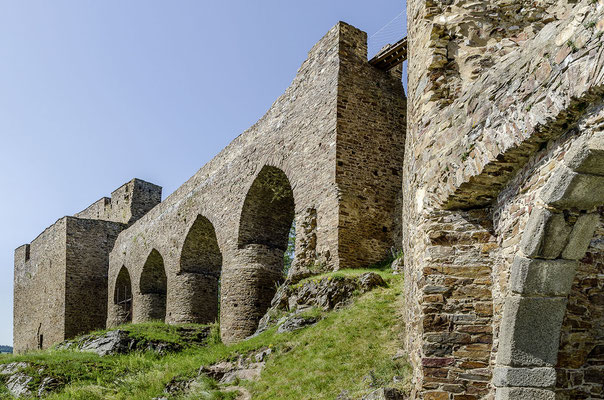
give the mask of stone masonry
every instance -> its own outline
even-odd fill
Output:
[[[15,249],[14,306],[14,350],[18,352],[35,349],[44,349],[58,342],[95,329],[104,328],[107,314],[107,304],[108,286],[107,277],[109,254],[119,233],[140,216],[161,201],[161,187],[140,180],[134,179],[113,192],[111,198],[103,198],[75,216],[62,217],[30,243]]]
[[[604,81],[604,3],[600,1],[492,1],[488,2],[415,0],[408,1],[409,80],[408,125],[404,163],[403,206],[403,240],[405,252],[407,347],[414,369],[414,397],[426,399],[553,399],[604,398],[604,372],[602,306],[602,207],[604,203],[604,137],[602,133]]]
[[[341,22],[312,48],[291,85],[256,124],[243,133],[162,203],[154,186],[136,180],[130,197],[102,199],[75,217],[65,217],[15,253],[15,348],[20,351],[46,345],[96,326],[155,320],[171,323],[212,322],[219,316],[223,341],[232,342],[252,335],[270,304],[281,276],[290,227],[295,222],[297,233],[291,280],[336,269],[368,266],[387,257],[392,248],[404,250],[406,349],[413,367],[412,398],[428,400],[528,399],[604,399],[604,0],[496,0],[488,2],[461,0],[408,0],[408,103],[401,85],[401,67],[382,72],[367,61],[366,34]],[[104,292],[102,306],[87,296]]]
[[[402,201],[402,164],[404,147],[406,100],[401,81],[401,67],[385,73],[367,63],[367,34],[341,22],[312,48],[289,88],[254,126],[247,130],[160,204],[160,188],[137,180],[113,193],[111,200],[105,197],[73,217],[66,217],[48,229],[40,238],[16,251],[15,320],[15,347],[18,352],[37,347],[43,334],[42,348],[86,330],[133,321],[163,320],[169,323],[206,323],[216,320],[220,303],[221,333],[226,342],[242,339],[254,333],[275,292],[276,285],[283,279],[283,257],[293,220],[298,228],[295,259],[289,273],[294,277],[336,269],[361,267],[384,260],[401,241],[400,209]],[[42,287],[50,281],[57,290]]]
[[[282,279],[283,257],[289,230],[294,219],[298,228],[295,260],[290,273],[295,276],[336,269],[361,267],[384,259],[400,237],[400,226],[395,225],[395,203],[401,195],[405,115],[405,98],[401,82],[401,69],[386,73],[368,64],[366,34],[341,22],[313,47],[291,85],[256,124],[236,139],[163,202],[121,234],[110,256],[109,275],[109,292],[124,291],[123,285],[115,285],[119,274],[127,275],[132,283],[132,321],[137,322],[157,318],[173,323],[192,322],[205,323],[217,319],[218,277],[221,285],[220,321],[223,338],[226,342],[244,338],[254,333],[275,292],[276,284]],[[150,256],[160,253],[167,280],[152,293],[143,293]],[[117,296],[110,296],[108,326],[124,322],[124,315],[130,315],[129,305],[116,304]]]

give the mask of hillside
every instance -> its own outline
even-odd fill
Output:
[[[408,385],[410,370],[405,358],[399,352],[402,327],[397,316],[401,299],[402,278],[385,271],[376,271],[388,285],[377,286],[363,294],[362,276],[376,277],[364,271],[342,271],[317,277],[280,289],[280,295],[293,297],[314,292],[317,298],[339,299],[334,310],[326,311],[331,306],[300,307],[297,312],[288,314],[277,302],[265,320],[268,326],[266,330],[238,344],[228,346],[221,343],[217,325],[175,327],[157,323],[121,326],[118,330],[101,332],[66,343],[53,350],[18,356],[8,356],[0,360],[0,376],[3,382],[0,391],[2,398],[11,398],[8,387],[21,380],[25,389],[49,399],[237,399],[359,399],[384,387],[405,390]],[[117,336],[128,343],[117,350],[118,354],[98,355],[108,349],[107,342]],[[97,353],[81,349],[96,349]],[[344,301],[349,294],[352,300]]]

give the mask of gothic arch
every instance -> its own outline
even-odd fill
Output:
[[[597,134],[590,138],[577,140],[559,167],[545,185],[540,195],[541,205],[533,209],[521,239],[520,250],[515,256],[510,275],[510,292],[505,300],[499,345],[493,382],[497,388],[497,399],[528,398],[554,398],[554,387],[556,383],[556,369],[561,329],[578,262],[584,257],[599,222],[598,207],[604,205],[604,135]]]
[[[271,166],[264,166],[252,184],[246,196],[240,219],[238,238],[238,245],[240,249],[250,245],[259,245],[274,249],[286,250],[287,246],[287,240],[289,231],[294,218],[295,208],[293,193],[289,180],[286,175],[281,169]]]
[[[129,270],[123,265],[118,274],[115,285],[113,298],[114,310],[114,324],[119,325],[125,323],[132,322],[132,285]]]
[[[210,323],[218,319],[219,301],[219,284],[222,267],[222,256],[213,224],[204,216],[199,214],[189,229],[183,244],[180,260],[180,270],[176,277],[179,289],[178,293],[174,293],[174,301],[181,305],[178,311],[171,315],[171,321],[178,323]]]
[[[157,250],[153,249],[147,258],[142,270],[139,285],[140,299],[135,302],[137,322],[141,322],[153,320],[159,320],[164,321],[166,314],[167,280],[163,258]]]

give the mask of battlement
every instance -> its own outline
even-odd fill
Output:
[[[139,219],[154,207],[161,202],[162,187],[136,178],[135,178],[112,191],[111,198],[104,197],[95,202],[82,211],[75,214],[74,216],[80,218],[102,220],[123,223],[129,225],[133,223]]]

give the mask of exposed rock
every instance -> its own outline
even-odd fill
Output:
[[[22,372],[18,372],[10,376],[6,384],[8,390],[13,396],[18,398],[32,395],[29,386],[33,379],[34,378]]]
[[[400,273],[403,271],[404,265],[404,256],[403,258],[402,256],[397,258],[392,262],[391,267],[391,268],[395,274]]]
[[[199,375],[206,375],[222,384],[228,384],[238,380],[254,380],[258,379],[265,365],[265,359],[273,352],[269,347],[246,356],[240,356],[237,361],[223,361],[210,366],[202,366],[199,371]]]
[[[103,335],[97,337],[91,336],[87,336],[81,341],[79,346],[76,346],[81,350],[94,352],[101,356],[127,353],[133,343],[127,332],[120,330],[113,331],[110,331]]]
[[[127,330],[117,330],[109,331],[100,335],[89,335],[83,336],[73,341],[63,342],[56,347],[59,349],[69,349],[93,352],[101,356],[120,354],[124,354],[135,351],[153,351],[160,354],[165,354],[182,350],[182,345],[177,343],[147,340],[133,337]],[[181,327],[178,332],[185,343],[198,344],[202,344],[207,338],[210,332],[210,327],[192,329]]]
[[[384,287],[387,285],[383,279],[379,274],[371,272],[367,272],[359,276],[358,280],[361,291],[364,293],[369,291],[376,287]]]
[[[189,379],[187,380],[175,377],[165,386],[164,392],[171,395],[187,391],[195,381],[194,379]]]
[[[325,311],[339,308],[349,303],[356,292],[365,293],[377,287],[383,287],[387,284],[378,273],[368,272],[355,277],[332,276],[309,280],[295,285],[289,280],[279,287],[271,303],[271,307],[260,321],[255,336],[274,325],[280,325],[279,332],[292,331],[317,322],[317,319],[311,319],[298,316],[302,311],[314,307],[318,307]],[[292,314],[283,316],[288,313]]]
[[[315,306],[327,311],[341,307],[349,301],[356,290],[360,290],[364,292],[368,291],[378,286],[385,286],[383,279],[376,273],[369,272],[356,277],[340,277],[336,276],[323,278],[319,280],[310,280],[304,283],[294,286],[285,286],[279,290],[273,301],[273,305],[278,309],[285,309],[292,311],[304,307],[308,307]]]
[[[55,391],[63,386],[62,382],[50,376],[45,376],[42,380],[38,388],[37,393],[38,397],[42,397],[51,392]]]
[[[345,390],[340,393],[336,399],[337,400],[350,400],[349,392]]]
[[[27,367],[28,365],[27,363],[23,362],[14,362],[6,364],[0,365],[0,375],[11,375]]]
[[[13,362],[5,365],[0,365],[0,375],[5,376],[6,387],[12,395],[17,398],[33,396],[43,397],[49,393],[56,390],[65,384],[55,377],[45,376],[43,366],[34,371],[32,370],[33,374],[28,371],[27,374],[24,370],[32,365],[25,362]],[[41,383],[37,384],[33,383],[36,378]]]
[[[279,333],[290,332],[301,329],[308,326],[317,323],[318,319],[314,317],[308,317],[298,316],[294,315],[286,319],[279,327],[277,331]]]

